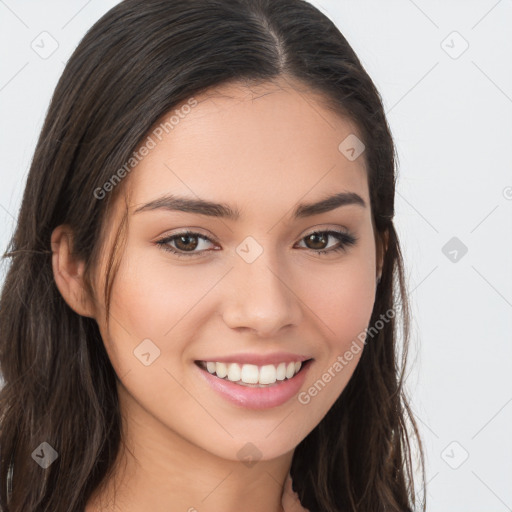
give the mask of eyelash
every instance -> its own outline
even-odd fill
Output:
[[[348,233],[331,230],[327,230],[325,231],[314,231],[304,236],[301,241],[310,236],[320,234],[332,236],[339,240],[340,244],[334,248],[318,250],[308,249],[320,255],[330,253],[334,253],[347,250],[349,246],[353,246],[357,242],[358,238]],[[188,236],[200,238],[212,242],[209,238],[199,233],[187,230],[171,236],[160,239],[155,242],[159,247],[165,251],[170,252],[179,257],[196,257],[207,250],[196,252],[184,252],[174,249],[168,245],[169,243],[183,236]]]

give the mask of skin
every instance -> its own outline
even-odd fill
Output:
[[[79,314],[95,318],[119,381],[118,389],[123,419],[123,445],[114,476],[88,503],[86,510],[232,512],[250,502],[252,512],[302,510],[287,481],[294,449],[318,424],[346,386],[360,358],[362,350],[305,406],[294,397],[282,406],[256,411],[229,403],[196,376],[195,360],[244,352],[266,353],[283,351],[306,355],[314,359],[301,391],[309,389],[369,324],[381,262],[372,220],[364,156],[350,162],[337,148],[350,133],[358,133],[355,125],[326,108],[314,94],[285,81],[249,88],[234,83],[196,96],[198,103],[150,152],[123,182],[129,211],[127,240],[113,288],[109,326],[104,318],[105,304],[101,301],[108,251],[126,205],[121,195],[116,200],[101,261],[94,276],[97,300],[86,297],[83,287],[84,262],[72,257],[72,232],[63,224],[52,233],[54,279],[66,302]],[[133,213],[135,209],[167,192],[229,204],[243,213],[237,221],[159,209]],[[290,215],[298,202],[315,202],[334,192],[356,192],[368,206],[348,205],[307,218],[293,219]],[[179,258],[155,244],[156,240],[189,228],[209,238],[195,238],[197,256]],[[306,234],[333,229],[356,235],[357,242],[343,251],[322,255],[314,251],[339,245],[334,236],[308,245]],[[132,352],[147,337],[160,349],[160,356],[146,367]],[[263,247],[263,254],[248,264],[235,250],[250,235]],[[262,456],[251,468],[241,462],[236,454],[248,441],[257,447]]]

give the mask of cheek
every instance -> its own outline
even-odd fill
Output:
[[[193,266],[172,270],[164,258],[152,258],[148,254],[127,247],[113,285],[112,292],[109,328],[103,325],[100,329],[110,361],[127,392],[136,402],[129,400],[126,406],[131,407],[141,404],[155,416],[164,418],[164,423],[172,424],[172,411],[179,410],[184,419],[198,411],[194,411],[195,404],[181,384],[184,380],[180,363],[192,333],[187,331],[191,327],[190,318],[196,320],[194,307],[204,296],[211,285],[208,281],[193,281]],[[165,419],[165,414],[171,415]]]
[[[328,299],[319,296],[314,303],[318,305],[318,312],[321,318],[325,318],[329,328],[326,336],[332,349],[342,350],[366,328],[370,319],[375,299],[374,288],[371,282],[365,284],[369,277],[365,274],[360,276],[352,273],[338,283],[333,284]]]
[[[112,289],[110,313],[111,317],[107,337],[103,336],[110,358],[119,375],[123,375],[132,370],[140,371],[141,363],[139,352],[145,353],[150,352],[150,360],[161,365],[179,356],[183,348],[180,344],[180,339],[187,339],[183,336],[176,336],[175,333],[182,328],[182,321],[205,292],[201,286],[192,286],[188,272],[170,272],[168,265],[164,267],[160,261],[150,260],[143,252],[127,248],[116,276]]]
[[[327,319],[328,327],[323,325],[323,336],[318,347],[318,352],[320,356],[312,367],[301,391],[297,396],[297,401],[302,412],[303,417],[308,418],[311,430],[319,422],[334,404],[348,384],[360,360],[364,348],[365,332],[371,317],[373,306],[373,296],[369,295],[364,289],[350,293],[351,289],[347,287],[331,295],[332,301],[317,301],[318,306],[314,309],[320,317]]]
[[[317,317],[319,326],[323,326],[323,342],[327,341],[330,351],[341,351],[367,327],[370,320],[375,300],[375,262],[372,253],[365,250],[360,250],[338,264],[327,266],[315,273],[315,277],[302,284],[303,288],[301,296]]]
[[[299,404],[305,407],[311,417],[317,420],[325,414],[340,395],[348,383],[362,355],[366,333],[371,317],[375,300],[375,266],[370,252],[368,257],[354,257],[342,264],[332,267],[322,276],[316,276],[315,286],[309,288],[303,295],[314,314],[318,334],[317,351],[321,355],[309,376],[301,394],[297,397]]]
[[[124,320],[123,325],[133,338],[140,339],[148,337],[163,340],[171,337],[174,327],[190,313],[195,304],[203,297],[208,288],[208,281],[198,278],[192,266],[174,267],[168,263],[161,254],[154,255],[132,250],[132,254],[128,254],[128,249],[117,274],[112,293],[112,314]]]

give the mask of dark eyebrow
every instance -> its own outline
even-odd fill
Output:
[[[294,211],[293,218],[303,218],[330,211],[342,206],[356,204],[366,209],[366,204],[363,198],[359,195],[353,192],[343,192],[328,196],[324,199],[314,203],[304,204],[299,204]]]
[[[213,217],[226,218],[232,220],[236,220],[240,217],[240,213],[238,209],[233,210],[230,206],[222,203],[216,203],[200,199],[196,199],[183,197],[179,197],[174,195],[165,195],[150,202],[136,209],[133,213],[135,214],[142,211],[161,209],[172,211],[179,211],[209,216]]]
[[[233,209],[228,205],[223,203],[216,203],[200,199],[189,198],[172,195],[165,195],[139,207],[133,213],[135,214],[142,211],[161,209],[172,211],[179,211],[233,220],[237,220],[241,215],[237,208]],[[363,198],[358,194],[351,192],[342,192],[327,197],[315,203],[307,203],[299,204],[295,209],[293,213],[293,218],[303,218],[330,211],[342,206],[355,204],[365,208],[366,204]]]

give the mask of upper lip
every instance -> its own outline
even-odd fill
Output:
[[[292,362],[303,362],[312,358],[311,357],[298,354],[279,352],[280,353],[265,354],[245,353],[235,354],[228,356],[224,356],[216,357],[216,356],[204,358],[198,361],[211,362],[237,363],[244,364],[252,364],[258,366],[271,365],[276,365],[283,362],[287,363]]]

